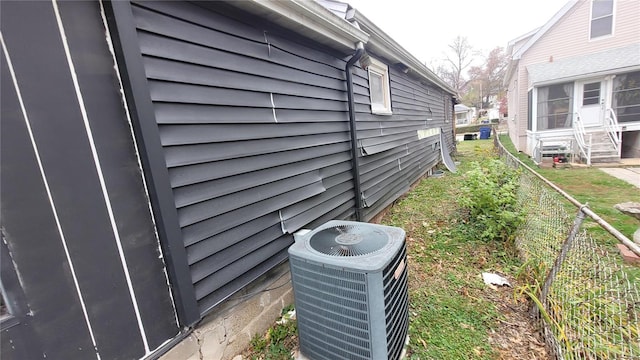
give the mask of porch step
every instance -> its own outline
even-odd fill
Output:
[[[591,140],[591,163],[607,163],[618,162],[620,159],[618,152],[615,148],[607,132],[601,129],[597,130],[589,129],[585,137],[585,142],[588,142],[589,136]]]

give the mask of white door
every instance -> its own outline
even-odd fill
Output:
[[[577,93],[577,108],[585,127],[594,126],[600,126],[603,124],[606,90],[606,83],[604,79],[594,79],[577,83],[576,89]]]

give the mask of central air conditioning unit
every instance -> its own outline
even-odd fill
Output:
[[[395,227],[348,221],[329,221],[315,230],[296,236],[296,241],[289,249],[289,255],[298,326],[300,349],[302,355],[314,360],[325,359],[330,360],[343,359],[356,360],[399,359],[404,347],[408,330],[408,307],[407,262],[404,230]]]

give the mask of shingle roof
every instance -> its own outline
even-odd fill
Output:
[[[633,44],[628,46],[612,49],[597,53],[572,57],[559,60],[553,62],[534,64],[527,66],[529,77],[531,84],[538,84],[558,80],[582,77],[586,75],[604,73],[640,67],[640,44]]]

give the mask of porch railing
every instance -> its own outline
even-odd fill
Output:
[[[619,156],[621,156],[621,140],[622,133],[620,129],[616,114],[611,108],[607,108],[605,111],[604,125],[608,135],[613,145]]]
[[[573,131],[579,153],[583,156],[586,160],[587,165],[591,166],[591,152],[592,138],[591,134],[587,134],[579,112],[575,112],[572,124]]]

